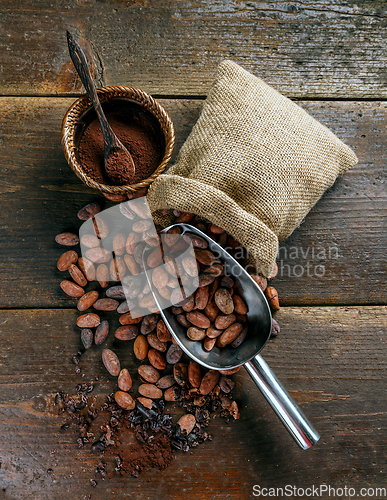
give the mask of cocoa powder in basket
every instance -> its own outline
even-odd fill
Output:
[[[132,156],[135,166],[135,176],[129,180],[123,175],[121,175],[119,163],[111,166],[111,177],[117,181],[113,182],[107,175],[104,168],[104,145],[102,131],[99,121],[96,119],[89,124],[81,137],[78,151],[80,162],[85,173],[94,180],[101,183],[112,185],[134,184],[147,178],[155,171],[159,164],[161,159],[161,148],[159,143],[151,125],[144,120],[139,120],[136,116],[130,117],[118,112],[107,113],[108,121],[116,135]]]

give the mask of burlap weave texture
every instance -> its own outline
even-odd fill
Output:
[[[205,101],[201,115],[180,151],[175,165],[153,183],[148,194],[148,202],[156,221],[164,226],[170,221],[158,213],[159,209],[172,208],[201,215],[213,223],[222,227],[245,246],[254,261],[258,272],[267,277],[271,274],[278,251],[278,242],[288,237],[299,225],[324,192],[335,182],[336,178],[357,163],[356,155],[327,128],[313,118],[296,104],[232,61],[223,61],[218,68],[215,80]]]

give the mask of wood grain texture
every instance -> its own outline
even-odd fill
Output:
[[[230,58],[289,96],[301,98],[349,98],[383,98],[387,97],[385,40],[387,35],[386,4],[382,1],[363,0],[359,2],[334,0],[312,2],[302,1],[251,2],[235,0],[203,0],[188,2],[170,0],[96,1],[58,1],[54,3],[44,0],[34,2],[3,0],[2,5],[2,35],[0,43],[0,93],[5,94],[35,94],[78,93],[82,87],[70,61],[65,37],[67,28],[78,36],[92,63],[96,81],[101,84],[132,85],[158,95],[202,96],[207,94],[220,60]]]
[[[337,488],[345,485],[356,488],[385,486],[383,472],[386,466],[385,444],[386,438],[385,417],[387,411],[385,393],[385,374],[387,366],[387,307],[317,307],[313,308],[285,308],[276,316],[282,328],[280,336],[266,346],[263,353],[266,360],[322,435],[320,442],[307,452],[299,450],[243,370],[236,377],[235,397],[241,408],[241,419],[227,425],[218,417],[208,428],[215,438],[186,454],[177,451],[172,466],[163,472],[147,471],[138,479],[123,477],[102,481],[93,473],[100,457],[83,448],[79,450],[76,444],[77,432],[72,428],[65,432],[58,432],[65,419],[54,414],[51,396],[61,389],[73,393],[76,383],[95,380],[94,393],[102,396],[114,390],[116,382],[104,369],[100,359],[102,347],[112,347],[118,355],[123,366],[128,367],[137,385],[136,367],[139,363],[132,358],[132,342],[118,342],[110,335],[104,346],[95,346],[81,357],[82,376],[77,376],[71,358],[79,346],[79,330],[75,327],[76,312],[72,310],[18,310],[0,311],[0,330],[2,341],[0,372],[0,426],[1,438],[0,498],[8,500],[83,498],[90,494],[92,499],[133,498],[140,500],[159,498],[165,500],[181,498],[182,490],[187,497],[197,499],[252,499],[253,485],[258,483],[262,487],[284,487],[288,484],[304,488],[325,483]],[[176,422],[181,411],[168,404]],[[95,477],[99,484],[95,490],[89,483]]]
[[[386,124],[387,116],[387,104],[378,102],[369,103],[335,102],[302,102],[301,105],[354,149],[359,156],[359,164],[337,181],[311,212],[304,222],[284,244],[279,256],[280,275],[274,283],[280,293],[281,303],[285,305],[332,304],[387,304],[387,267],[385,253],[387,246],[387,233],[386,152],[382,146],[387,140]],[[56,270],[56,261],[65,249],[54,243],[54,236],[62,231],[75,230],[81,225],[76,216],[79,209],[88,202],[98,199],[104,204],[104,198],[94,193],[77,179],[66,163],[60,143],[60,127],[62,117],[73,99],[63,98],[1,98],[0,103],[0,128],[3,132],[0,148],[0,190],[4,209],[0,212],[2,258],[0,264],[4,292],[0,298],[0,307],[72,307],[75,301],[65,296],[58,286],[64,275]],[[202,102],[197,100],[159,100],[171,115],[176,131],[176,144],[174,158],[199,115]]]

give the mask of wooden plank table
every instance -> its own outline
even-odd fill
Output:
[[[32,2],[3,0],[0,62],[1,231],[0,360],[0,499],[111,499],[258,499],[257,488],[313,487],[352,488],[364,498],[386,498],[386,476],[387,260],[387,170],[386,166],[387,118],[386,53],[387,9],[384,1],[267,2],[134,0]],[[79,378],[70,359],[79,347],[75,303],[61,292],[55,262],[63,250],[53,241],[56,233],[76,228],[76,213],[86,202],[104,199],[81,183],[68,168],[60,143],[61,121],[66,109],[83,90],[69,60],[65,36],[66,28],[77,34],[92,63],[97,84],[126,84],[140,87],[155,96],[170,114],[176,129],[175,157],[199,115],[218,63],[228,57],[262,78],[303,107],[355,150],[360,163],[338,180],[313,209],[305,221],[281,247],[279,258],[280,275],[276,281],[283,307],[277,316],[282,333],[264,349],[265,358],[322,435],[320,442],[306,453],[298,449],[243,370],[236,377],[242,418],[228,425],[216,418],[209,429],[214,439],[186,454],[177,451],[172,465],[163,472],[149,470],[138,478],[118,477],[90,485],[98,459],[88,451],[76,449],[76,431],[57,432],[64,419],[52,411],[52,396],[59,390],[73,393]],[[115,382],[102,367],[100,347],[87,352],[81,362],[85,381],[97,379],[94,392],[103,396],[114,390]],[[126,365],[137,366],[130,349],[108,340]],[[319,498],[351,498],[350,494],[325,494]]]

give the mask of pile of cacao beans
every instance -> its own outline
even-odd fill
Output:
[[[120,213],[131,221],[131,232],[114,234],[112,252],[106,251],[100,243],[109,235],[109,228],[101,215],[101,205],[96,202],[85,206],[77,213],[80,221],[93,220],[94,234],[83,234],[80,242],[77,234],[65,232],[57,235],[55,241],[60,245],[75,247],[80,243],[87,249],[82,257],[72,248],[62,254],[57,263],[57,269],[69,275],[59,284],[64,293],[77,299],[77,308],[82,313],[77,320],[82,346],[86,351],[94,345],[103,345],[109,335],[110,325],[108,319],[101,319],[101,315],[118,313],[120,325],[113,334],[119,341],[133,341],[133,351],[136,358],[143,363],[137,368],[141,384],[137,389],[138,395],[136,399],[129,393],[132,389],[132,378],[127,368],[121,368],[117,355],[110,349],[102,349],[102,361],[109,374],[117,378],[118,389],[115,393],[115,400],[120,407],[127,410],[135,409],[136,401],[151,409],[153,400],[162,398],[166,401],[174,401],[181,397],[182,391],[198,405],[203,404],[203,397],[213,393],[222,394],[222,406],[235,418],[239,417],[238,405],[229,395],[234,386],[233,380],[229,377],[240,369],[220,371],[210,370],[205,372],[198,364],[185,358],[181,349],[175,342],[160,315],[148,283],[140,279],[143,270],[142,255],[145,244],[154,248],[146,262],[152,270],[152,282],[161,296],[172,302],[172,310],[180,324],[187,328],[187,335],[191,340],[202,341],[204,349],[209,351],[216,345],[220,348],[238,348],[248,333],[248,312],[246,304],[236,291],[237,280],[230,276],[225,276],[223,266],[219,259],[211,253],[205,240],[194,235],[186,234],[181,238],[180,232],[174,230],[164,236],[163,243],[170,251],[162,253],[158,233],[162,228],[153,225],[144,197],[146,191],[142,190],[130,196],[106,195],[110,201],[120,202]],[[224,248],[243,265],[246,253],[239,243],[222,229],[196,215],[171,210],[163,212],[174,214],[176,222],[188,223],[201,230]],[[253,274],[254,280],[264,292],[273,311],[279,310],[278,294],[273,286],[267,286],[267,278]],[[185,278],[196,280],[197,291],[186,297],[180,286]],[[177,266],[173,256],[185,250],[184,244],[193,246],[194,251],[183,262],[181,267]],[[185,415],[180,424],[188,434],[195,424],[194,415]],[[100,290],[85,291],[87,284],[95,280],[99,282]],[[273,319],[272,336],[279,334],[279,324]],[[276,277],[276,269],[270,279]]]

